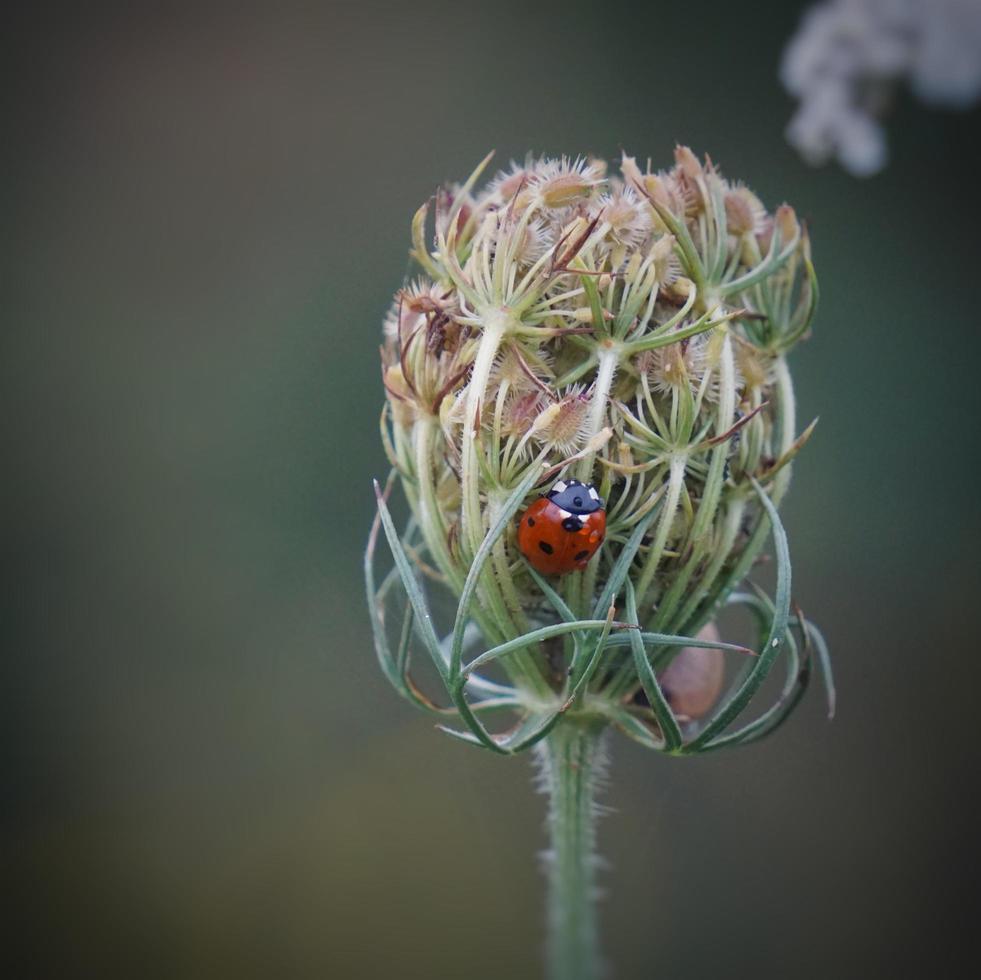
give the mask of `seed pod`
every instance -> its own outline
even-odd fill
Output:
[[[724,652],[717,649],[691,646],[682,648],[658,678],[664,694],[674,713],[681,718],[695,720],[703,717],[713,708],[720,694],[724,679]],[[718,627],[712,622],[702,628],[697,635],[698,639],[716,642],[720,639]]]

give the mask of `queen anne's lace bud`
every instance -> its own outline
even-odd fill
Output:
[[[387,400],[382,427],[386,450],[414,518],[400,539],[380,496],[382,519],[398,568],[376,589],[369,560],[369,584],[379,654],[389,678],[408,699],[463,722],[461,736],[499,751],[518,751],[578,712],[610,722],[652,747],[680,753],[758,737],[783,719],[808,678],[804,646],[824,647],[810,623],[790,613],[789,563],[775,508],[788,487],[791,462],[812,429],[798,438],[787,352],[809,331],[817,300],[806,231],[786,204],[771,215],[752,192],[679,146],[672,169],[655,172],[624,156],[619,177],[609,177],[601,160],[527,160],[475,189],[483,165],[465,184],[435,196],[434,241],[427,242],[428,205],[415,216],[412,252],[424,276],[397,293],[385,322],[382,364]],[[594,484],[607,509],[607,541],[583,571],[548,580],[535,572],[516,547],[515,526],[524,508],[560,476]],[[777,706],[736,734],[726,731],[779,655],[786,657],[787,683]],[[762,626],[758,653],[719,640],[713,623],[722,606],[733,601],[751,607]],[[777,591],[773,600],[733,592],[758,558],[771,530],[777,543]],[[427,649],[453,703],[437,708],[409,676],[413,632]],[[436,632],[418,573],[448,590],[458,603],[455,627],[443,638]],[[390,637],[383,612],[398,580],[407,594],[401,631]],[[505,736],[491,736],[479,714],[507,709],[518,715],[518,726]],[[712,716],[722,684],[723,650],[740,668],[728,701]],[[502,667],[506,685],[480,671]],[[670,682],[666,698],[657,676]]]

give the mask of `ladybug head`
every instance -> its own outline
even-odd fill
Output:
[[[592,513],[603,508],[604,503],[593,486],[576,480],[559,481],[553,485],[546,495],[547,499],[569,513],[580,515]]]

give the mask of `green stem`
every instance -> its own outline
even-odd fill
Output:
[[[413,424],[414,460],[418,491],[417,510],[419,525],[428,551],[433,561],[458,595],[462,588],[463,578],[456,563],[452,559],[447,544],[446,529],[438,503],[435,482],[436,476],[434,460],[439,458],[436,447],[436,438],[438,434],[438,423],[432,417],[422,417]]]
[[[482,524],[478,485],[477,439],[478,417],[487,393],[491,370],[507,328],[508,322],[502,314],[497,313],[488,317],[476,353],[469,383],[463,431],[461,473],[461,543],[471,559],[478,549],[484,533]]]
[[[568,716],[546,739],[540,754],[544,787],[551,797],[548,821],[551,844],[547,867],[548,888],[547,903],[548,936],[547,951],[547,975],[550,980],[595,980],[601,973],[596,907],[595,873],[597,862],[595,847],[596,794],[604,769],[603,728]]]
[[[606,420],[607,406],[610,392],[619,362],[620,352],[616,346],[604,347],[599,350],[597,373],[593,386],[587,426],[587,440],[592,438],[600,432]],[[577,466],[577,475],[580,480],[591,482],[596,452],[584,456]]]
[[[641,610],[642,621],[646,620],[650,608],[646,600],[646,594],[662,558],[678,507],[684,485],[684,481],[687,463],[687,457],[682,454],[677,454],[671,458],[667,495],[663,504],[655,538],[649,550],[637,587],[638,604]]]

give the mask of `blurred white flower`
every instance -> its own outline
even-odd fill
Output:
[[[801,101],[787,128],[787,138],[810,164],[820,164],[834,157],[852,174],[865,177],[881,170],[887,158],[885,134],[879,118],[894,88],[905,80],[916,97],[926,104],[964,109],[981,97],[981,0],[826,0],[808,9],[798,30],[784,51],[780,72],[785,87]]]

